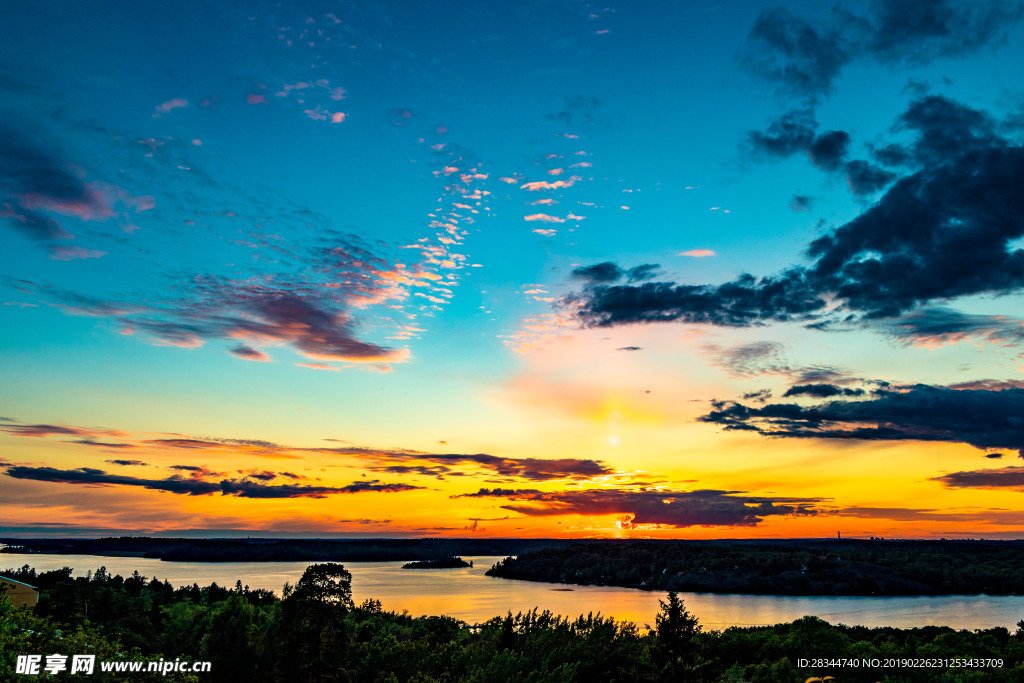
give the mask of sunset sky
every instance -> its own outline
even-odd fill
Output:
[[[57,3],[44,0],[0,7],[0,535],[593,536],[659,538],[860,536],[1024,538],[1024,87],[1024,8],[1020,3],[895,0],[864,2],[649,2],[607,6],[582,2]]]

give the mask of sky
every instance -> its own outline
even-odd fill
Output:
[[[1024,6],[1016,1],[724,2],[525,2],[63,3],[45,1],[0,5],[0,482],[0,534],[50,536],[123,535],[379,537],[461,536],[667,538],[877,537],[1024,538],[1024,89]]]

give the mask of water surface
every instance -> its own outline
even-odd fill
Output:
[[[386,610],[406,611],[415,616],[444,614],[475,624],[496,616],[539,608],[572,617],[591,612],[652,626],[664,593],[615,587],[573,586],[485,577],[484,572],[501,557],[464,557],[475,562],[472,568],[416,570],[403,570],[400,562],[345,562],[352,575],[353,598],[357,604],[367,598],[379,599]],[[769,625],[813,615],[835,624],[908,627],[942,625],[964,630],[1002,626],[1012,630],[1024,616],[1024,596],[842,597],[680,593],[687,608],[697,616],[704,628],[717,629],[740,625]],[[71,566],[77,576],[105,565],[109,573],[127,576],[136,570],[147,577],[170,581],[175,587],[197,583],[201,586],[215,582],[230,589],[238,579],[251,588],[266,588],[280,595],[285,582],[295,583],[310,562],[165,562],[152,558],[34,554],[0,554],[0,570],[29,564],[41,572]]]

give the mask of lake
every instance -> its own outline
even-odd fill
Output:
[[[417,570],[403,570],[400,562],[349,562],[344,565],[352,573],[353,598],[357,604],[368,598],[379,599],[386,610],[407,611],[413,615],[448,615],[473,624],[504,614],[537,608],[572,617],[591,612],[652,627],[664,593],[616,587],[576,586],[521,581],[487,577],[483,573],[502,557],[463,557],[475,563],[473,568]],[[1017,622],[1024,619],[1024,596],[850,597],[737,595],[679,593],[688,608],[707,629],[723,629],[730,626],[765,625],[792,621],[805,615],[814,615],[834,624],[909,627],[940,625],[961,629],[1005,627],[1013,631]],[[147,577],[170,581],[175,586],[217,583],[230,589],[238,579],[251,588],[274,590],[279,596],[285,582],[295,583],[310,562],[232,562],[228,563],[172,562],[132,557],[34,554],[0,554],[0,571],[28,564],[40,572],[71,566],[77,577],[104,565],[110,573],[127,576],[136,570]]]

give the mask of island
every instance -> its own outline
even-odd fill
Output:
[[[449,568],[469,568],[473,566],[472,560],[468,563],[460,557],[446,557],[441,558],[410,562],[403,565],[402,569],[426,569]]]

